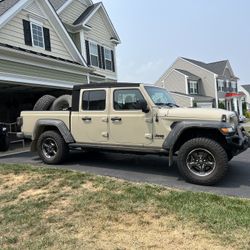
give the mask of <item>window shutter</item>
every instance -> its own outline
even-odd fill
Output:
[[[23,24],[24,36],[25,44],[29,46],[32,46],[32,40],[31,31],[30,22],[26,20],[23,20]]]
[[[96,45],[98,46],[98,54],[99,64],[99,68],[103,68],[103,63],[101,50],[101,46],[100,45]]]
[[[43,28],[44,38],[45,50],[50,51],[51,51],[51,46],[50,37],[50,33],[49,29],[45,28]]]
[[[197,94],[199,94],[199,85],[200,81],[197,81]]]
[[[104,47],[101,47],[101,54],[103,65],[102,63],[102,68],[105,69],[106,69],[105,64],[105,58],[104,51]]]
[[[86,57],[87,61],[87,65],[90,65],[90,55],[89,42],[88,40],[85,40],[86,49],[86,53],[87,59]]]
[[[190,82],[188,82],[188,93],[191,94],[190,86]]]
[[[114,54],[113,50],[111,50],[112,64],[112,69],[114,73],[116,71],[115,66]]]

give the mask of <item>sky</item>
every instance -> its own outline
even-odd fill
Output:
[[[160,77],[171,65],[180,56],[206,62],[213,62],[228,59],[230,62],[236,76],[238,76],[241,84],[250,84],[250,0],[156,0],[152,1],[146,0],[102,0],[122,42],[117,48],[118,78],[119,81],[155,83]]]

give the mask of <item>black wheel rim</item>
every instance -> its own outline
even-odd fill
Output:
[[[52,138],[46,138],[42,143],[42,151],[45,157],[49,159],[50,159],[56,156],[56,155],[58,151],[58,147],[56,141]]]
[[[204,177],[209,175],[214,172],[214,171],[216,167],[216,161],[214,156],[209,150],[201,148],[199,148],[192,150],[188,155],[186,161],[187,166],[190,172],[200,177]]]

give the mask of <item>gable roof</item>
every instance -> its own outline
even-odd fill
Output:
[[[19,0],[4,0],[0,2],[0,16],[3,14],[17,3]]]
[[[73,24],[73,25],[77,25],[85,22],[85,21],[96,9],[97,8],[99,7],[100,3],[95,3],[97,4],[94,4],[90,6],[77,18]]]
[[[57,10],[63,6],[68,0],[49,0],[52,5],[53,6],[55,10]]]
[[[49,0],[36,0],[34,1],[38,1],[40,5],[44,10],[46,14],[52,25],[52,26],[56,27],[56,30],[60,38],[63,42],[75,62],[77,62],[81,64],[86,67],[88,67],[86,62],[76,47],[76,46],[70,37],[66,29],[54,9]],[[32,1],[28,0],[18,0],[15,4],[12,2],[12,6],[7,9],[6,10],[0,17],[0,28],[2,27],[21,10],[28,5]],[[15,1],[13,0],[4,0],[4,1],[0,3],[4,3],[5,1]]]
[[[193,74],[187,71],[179,69],[174,69],[177,71],[183,74],[192,80],[197,80],[202,79],[200,77]]]
[[[77,18],[73,24],[74,25],[86,25],[89,20],[93,17],[98,10],[102,10],[106,19],[107,23],[109,24],[113,34],[114,35],[110,38],[112,39],[116,39],[119,44],[121,41],[115,29],[107,12],[102,2],[100,2],[90,6]]]
[[[223,74],[228,62],[228,60],[218,61],[219,62],[206,63],[199,61],[187,58],[182,57],[183,59],[192,63],[207,70],[219,75],[223,75]]]
[[[232,75],[236,78],[237,78],[234,74],[231,68],[230,64],[228,60],[218,61],[219,62],[206,63],[199,61],[187,58],[181,57],[183,59],[192,63],[209,71],[220,76],[223,76],[224,74],[224,72],[227,66],[229,65],[230,71],[231,69]]]
[[[241,87],[243,87],[250,95],[250,84],[248,85],[241,85]]]

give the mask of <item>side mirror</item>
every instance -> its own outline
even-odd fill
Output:
[[[146,101],[144,100],[140,100],[139,104],[141,109],[144,113],[148,113],[149,111],[148,105]]]

